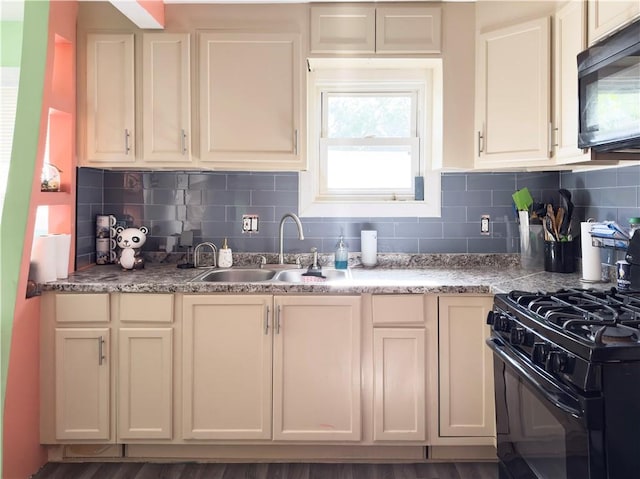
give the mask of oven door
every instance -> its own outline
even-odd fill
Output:
[[[487,342],[494,353],[494,361],[497,431],[497,444],[501,479],[604,479],[604,464],[602,420],[602,402],[600,398],[586,398],[578,395],[567,387],[557,383],[548,375],[537,370],[531,365],[528,359],[497,337],[492,337]]]

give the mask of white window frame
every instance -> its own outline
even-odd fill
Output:
[[[308,170],[300,173],[299,198],[299,215],[307,217],[440,217],[440,173],[431,167],[442,162],[442,59],[335,59],[309,59],[310,71],[308,75],[307,93],[308,137]],[[417,107],[420,112],[417,116],[415,146],[418,150],[417,161],[417,170],[424,179],[424,200],[416,201],[412,193],[374,192],[370,195],[349,195],[344,190],[334,195],[323,187],[321,172],[323,149],[332,142],[323,137],[322,113],[323,101],[323,92],[372,92],[377,91],[398,92],[416,91]]]

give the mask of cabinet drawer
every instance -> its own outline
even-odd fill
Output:
[[[154,323],[171,323],[173,320],[173,294],[153,294],[130,293],[119,295],[118,312],[118,316],[121,322]]]
[[[404,295],[374,295],[372,298],[373,323],[375,326],[386,325],[401,325],[424,326],[425,322],[424,301],[424,295],[418,294],[408,294]]]
[[[106,323],[110,321],[109,304],[109,295],[104,292],[99,294],[57,294],[55,303],[56,321],[59,323],[84,322],[101,323]]]

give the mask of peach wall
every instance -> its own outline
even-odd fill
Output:
[[[137,0],[140,5],[161,25],[165,25],[165,17],[164,0]]]
[[[72,134],[66,135],[63,141],[69,144],[66,154],[68,172],[66,178],[68,193],[55,207],[50,207],[50,224],[54,225],[51,232],[75,233],[75,167],[75,53],[71,55],[72,61],[65,60],[64,73],[56,73],[54,82],[54,58],[56,42],[65,44],[64,48],[75,48],[76,34],[77,1],[51,1],[49,5],[48,36],[37,153],[34,166],[30,201],[15,305],[10,349],[3,422],[3,479],[22,479],[32,476],[46,461],[46,452],[39,442],[39,340],[40,298],[25,299],[36,210],[39,205],[46,204],[45,198],[40,192],[40,173],[43,163],[48,119],[51,108],[65,112],[72,125]],[[52,127],[50,141],[55,141],[56,129]]]

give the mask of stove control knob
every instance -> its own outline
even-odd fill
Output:
[[[567,371],[568,361],[568,357],[567,353],[557,350],[551,350],[548,354],[545,366],[546,371],[550,373],[559,373]]]
[[[531,355],[531,358],[534,363],[542,365],[545,365],[547,358],[550,349],[548,343],[537,342],[533,344]]]
[[[513,327],[510,331],[510,337],[509,339],[511,344],[516,345],[520,345],[524,344],[525,340],[525,329],[521,327],[517,326],[518,327]]]
[[[509,317],[502,315],[499,318],[499,327],[497,328],[499,331],[508,332],[511,330],[512,324],[513,322]]]
[[[489,325],[494,325],[495,323],[496,317],[498,316],[496,312],[495,314],[494,311],[489,311],[488,315],[487,313],[486,324]]]

